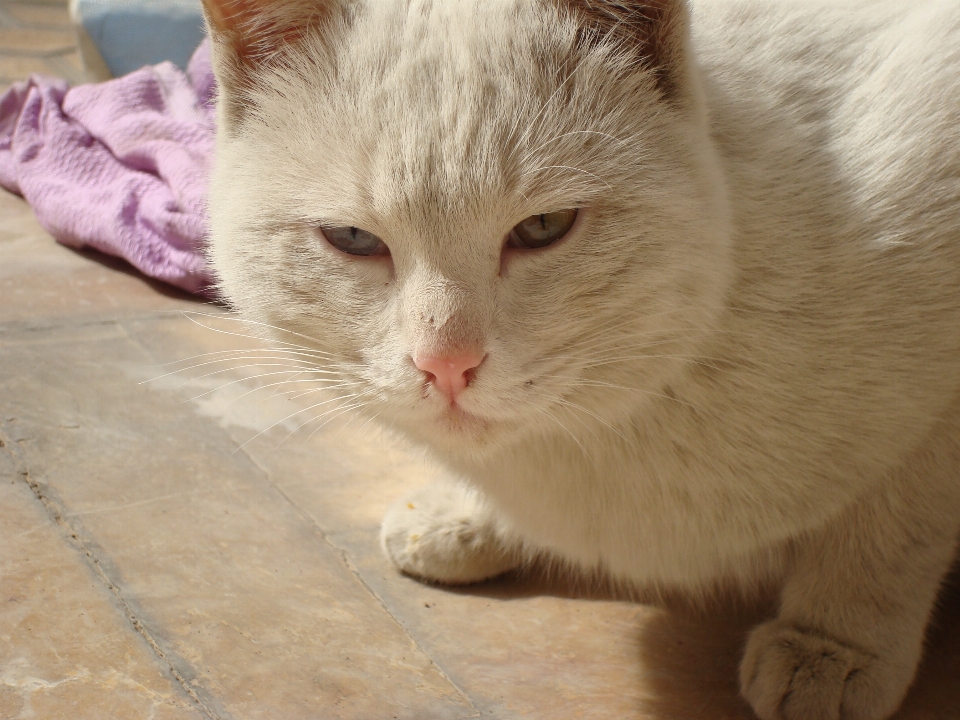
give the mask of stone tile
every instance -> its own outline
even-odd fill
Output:
[[[170,392],[137,383],[150,357],[116,325],[114,336],[104,336],[102,326],[85,343],[83,327],[63,341],[11,343],[0,353],[5,378],[2,384],[8,434],[18,439],[34,479],[61,504],[63,516],[76,534],[97,548],[98,560],[170,663],[190,684],[212,716],[242,718],[459,718],[476,714],[469,701],[415,644],[317,528],[272,485],[268,477],[213,423],[195,413]]]
[[[58,56],[57,60],[68,67],[73,71],[77,73],[82,73],[84,69],[82,58],[78,50],[65,55]]]
[[[61,76],[59,69],[52,64],[47,58],[24,56],[0,55],[0,78],[5,79],[7,85],[13,82],[24,80],[34,73],[53,76]]]
[[[66,30],[70,28],[70,20],[69,11],[66,3],[48,4],[25,3],[19,2],[5,2],[1,4],[5,11],[23,25],[44,28],[54,28]]]
[[[115,597],[105,588],[55,522],[49,516],[15,468],[8,448],[0,448],[0,718],[34,717],[49,720],[99,720],[106,717],[122,720],[182,720],[202,718],[193,702],[171,676],[169,668],[154,655],[117,606]]]
[[[64,7],[69,5],[69,0],[13,0],[13,1],[23,3],[21,4]]]
[[[644,620],[660,611],[641,605],[610,600],[576,598],[568,587],[511,575],[489,583],[460,590],[431,587],[397,575],[379,550],[376,530],[331,536],[331,541],[343,547],[364,579],[423,648],[471,698],[484,717],[548,720],[558,718],[641,720],[647,718],[645,674],[656,670],[641,663],[637,636]]]
[[[53,54],[71,51],[75,46],[75,39],[71,31],[63,30],[1,27],[0,32],[0,48],[6,51],[17,51],[41,54]]]

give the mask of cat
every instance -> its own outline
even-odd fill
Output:
[[[204,0],[220,91],[209,250],[225,299],[276,341],[306,343],[344,408],[399,431],[446,467],[448,479],[399,500],[382,523],[382,547],[399,570],[430,582],[457,584],[486,580],[542,554],[637,587],[679,589],[695,599],[728,582],[748,592],[771,583],[781,589],[778,614],[749,633],[740,669],[740,690],[761,720],[882,720],[896,711],[912,683],[938,588],[954,559],[960,527],[960,3],[956,0],[482,0]]]

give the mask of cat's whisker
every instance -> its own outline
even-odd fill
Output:
[[[337,414],[327,420],[324,425],[347,412],[364,407],[370,404],[359,399],[374,394],[375,388],[371,388],[355,395],[352,398],[354,404],[347,407],[343,408],[343,412]],[[353,413],[349,420],[338,430],[334,438],[338,437],[340,433],[347,429],[353,421],[359,417],[361,413]],[[307,440],[313,437],[323,425],[322,425],[307,436]],[[367,420],[361,427],[361,431],[371,420]]]
[[[256,434],[237,447],[234,451],[234,453],[242,449],[248,444],[270,430],[301,413],[307,412],[315,408],[344,398],[338,397],[319,402],[306,408],[300,408],[273,423]]]
[[[641,354],[639,355],[621,355],[609,357],[587,358],[581,360],[569,359],[564,362],[566,368],[577,370],[602,367],[618,363],[648,360],[678,360],[713,370],[722,371],[722,369],[709,362],[706,362],[711,359],[696,355],[668,354]]]
[[[324,418],[334,419],[340,415],[344,411],[362,406],[362,404],[350,404],[353,399],[353,396],[343,398],[339,398],[347,405],[339,404],[299,424],[295,429],[291,431],[278,443],[278,447],[282,445],[293,436],[312,423]],[[308,437],[304,439],[304,445],[314,435],[316,431],[323,427],[325,423],[316,428]],[[331,418],[332,413],[339,413]]]
[[[636,318],[616,316],[600,324],[591,326],[586,334],[580,336],[572,347],[593,343],[598,338],[605,338],[616,331],[625,326],[637,324],[640,320]],[[679,312],[679,308],[668,311],[646,315],[641,320],[648,323],[653,319],[667,317]],[[631,332],[630,337],[641,337],[665,332],[663,328],[652,328],[647,330]],[[712,329],[707,327],[685,325],[683,329],[689,331],[707,331]],[[679,327],[674,326],[670,328],[671,335],[681,340],[687,338],[678,334]]]
[[[544,113],[550,105],[572,79],[580,69],[581,65],[577,64],[557,86],[541,107],[533,118],[528,124],[517,144],[518,146],[527,141],[537,124],[543,117]]]
[[[337,439],[343,431],[347,429],[360,415],[360,413],[352,413],[348,418],[346,422],[338,429],[336,433],[333,437],[333,439]],[[312,436],[312,433],[307,439]]]
[[[264,323],[240,318],[233,318],[204,313],[198,313],[194,311],[181,311],[186,318],[200,327],[222,334],[265,342],[264,338],[259,336],[239,333],[224,330],[206,325],[194,319],[192,315],[214,319],[236,322],[247,325],[255,325],[269,329],[273,329],[284,333],[319,343],[320,341],[306,335]],[[334,357],[332,354],[290,342],[274,339],[270,342],[296,349],[313,352],[320,356]]]
[[[576,435],[571,431],[552,413],[546,408],[540,408],[537,414],[542,414],[554,422],[566,432],[580,449],[585,457],[596,463],[592,456]]]
[[[276,367],[284,367],[289,368],[286,372],[308,372],[319,375],[339,375],[339,373],[332,371],[316,369],[310,369],[295,365],[285,365],[281,363],[257,363],[237,366],[232,366],[193,377],[186,380],[178,387],[182,387],[192,382],[219,375],[235,370],[239,370],[253,368]],[[252,379],[257,376],[246,376],[241,379]]]
[[[657,313],[639,318],[614,318],[610,321],[596,326],[591,326],[589,332],[583,335],[577,340],[581,343],[588,343],[599,337],[605,337],[628,325],[634,325],[640,322],[649,323],[652,319],[668,317],[675,311],[664,313]],[[680,335],[681,331],[691,333],[720,332],[712,327],[685,323],[681,326],[675,323],[670,326],[669,331],[672,337],[685,338],[689,336]],[[666,328],[661,327],[632,331],[629,335],[637,337],[666,332]]]
[[[367,420],[358,430],[358,432],[362,432],[364,428],[366,428],[370,423],[375,421],[377,417],[379,417],[380,413],[376,413]]]
[[[265,384],[253,388],[231,400],[230,404],[259,391],[274,387],[288,385],[296,383],[338,383],[337,379],[315,378],[295,380],[286,379],[279,382]],[[249,378],[242,378],[230,382],[189,399],[189,401],[196,400],[218,391],[237,383],[277,374],[285,374],[279,371],[275,373],[267,373]],[[293,401],[315,391],[337,389],[358,384],[342,382],[340,384],[326,385],[286,399]],[[276,397],[279,393],[275,390],[269,397]]]
[[[192,397],[183,402],[190,402],[195,401],[214,393],[219,392],[227,388],[237,384],[253,380],[279,375],[289,375],[290,371],[273,371],[275,372],[262,373],[252,376],[247,376],[224,383],[214,388]],[[244,393],[234,400],[244,397],[254,392],[274,386],[281,383],[269,383],[269,384],[258,386]],[[323,378],[319,378],[315,381],[321,381]],[[284,384],[290,380],[283,380]],[[189,385],[189,381],[183,385]]]
[[[626,441],[626,437],[620,431],[607,421],[588,409],[563,397],[559,397],[549,394],[535,391],[531,391],[531,394],[546,399],[549,403],[563,406],[586,414],[593,418]],[[594,435],[596,439],[600,439],[593,427],[575,414],[573,416],[582,422]]]
[[[361,387],[365,385],[365,382],[360,381],[349,382],[345,381],[339,384],[328,386],[324,386],[307,390],[289,398],[291,402],[316,392],[326,391],[360,386]]]
[[[542,166],[532,170],[522,173],[522,176],[542,172],[546,170],[557,169],[569,170],[581,173],[589,176],[604,184],[608,190],[613,190],[612,186],[606,181],[595,174],[583,169],[571,166],[563,165],[551,165],[547,166]]]
[[[244,348],[214,351],[199,354],[160,364],[159,367],[169,367],[196,360],[220,358],[225,361],[234,356],[247,354],[252,356],[263,354],[282,356],[305,357],[323,357],[316,353],[303,350],[275,348],[269,347]]]
[[[313,382],[313,378],[300,378],[304,374],[303,370],[298,372],[294,373],[292,378],[288,378],[280,383],[275,383],[276,387],[269,397],[276,397],[285,392],[284,388],[288,385],[295,384],[301,382]]]
[[[581,370],[592,367],[599,367],[629,360],[635,361],[647,359],[675,359],[717,370],[721,369],[710,364],[710,361],[723,364],[723,359],[695,354],[671,353],[634,353],[630,355],[624,355],[620,350],[634,350],[659,347],[662,343],[644,343],[625,348],[614,348],[610,351],[599,353],[574,354],[567,352],[555,352],[544,355],[531,364],[531,371],[535,374],[557,370],[561,368],[569,370]]]
[[[626,142],[606,132],[587,130],[577,130],[560,134],[542,143],[528,152],[522,157],[521,161],[524,165],[538,152],[550,144],[565,137],[582,134],[587,134],[598,135],[612,140],[622,145]]]
[[[235,322],[249,326],[254,326],[277,331],[287,335],[297,337],[315,343],[323,343],[319,339],[282,327],[246,318],[238,317],[222,316],[206,313],[198,313],[194,311],[181,311],[187,316],[193,315],[231,322]],[[307,346],[301,346],[288,341],[278,340],[273,341],[296,348],[313,350],[322,354],[328,354]],[[203,326],[214,330],[208,326]]]
[[[640,388],[635,388],[597,380],[581,379],[576,379],[559,376],[541,376],[547,379],[561,381],[568,388],[573,388],[586,386],[593,387],[600,387],[623,392],[629,392],[656,397],[674,402],[687,407],[698,413],[715,416],[715,413],[710,412],[701,408],[672,396],[654,391]]]
[[[337,412],[325,420],[307,436],[303,444],[306,444],[314,435],[331,422],[345,413],[363,407],[363,403],[358,403],[356,404],[349,405],[337,408]],[[321,418],[315,418],[308,422],[314,422]]]
[[[582,347],[578,345],[571,346],[567,351],[583,351],[570,357],[591,358],[599,357],[603,353],[607,353],[660,347],[667,345],[685,342],[682,338],[670,337],[672,338],[663,338],[649,339],[642,342],[631,342],[631,338],[622,338],[592,345],[588,347]]]
[[[212,365],[233,361],[254,360],[280,360],[284,362],[265,362],[249,363],[241,365],[229,365],[219,370],[194,377],[189,379],[195,380],[224,372],[255,367],[287,367],[301,371],[322,374],[336,374],[336,371],[321,368],[314,365],[307,365],[284,358],[262,357],[252,357],[242,356],[239,357],[221,360],[215,360],[197,364],[169,372],[142,382],[144,384]]]
[[[310,440],[317,432],[336,418],[351,410],[364,407],[366,403],[362,402],[357,402],[358,399],[370,394],[374,391],[372,388],[366,391],[345,397],[344,400],[353,403],[343,406],[338,406],[310,420],[303,424],[295,431],[289,435],[284,440],[307,425],[324,417],[328,418],[309,434],[304,441],[304,444]],[[326,417],[332,413],[336,413],[331,416]]]

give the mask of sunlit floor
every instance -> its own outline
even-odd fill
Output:
[[[70,24],[66,0],[27,0],[23,2],[0,1],[0,88],[5,88],[12,82],[24,79],[33,73],[38,73],[63,77],[74,83],[83,82],[86,78]]]
[[[722,606],[700,615],[597,597],[560,583],[513,576],[458,592],[424,586],[394,573],[377,548],[378,519],[395,496],[426,481],[434,472],[394,440],[362,423],[318,420],[317,396],[270,385],[290,368],[264,366],[254,344],[224,310],[151,284],[114,260],[64,249],[43,232],[22,200],[0,193],[0,719],[350,719],[569,718],[677,720],[747,720],[753,716],[736,695],[736,667],[744,632],[761,612]],[[63,75],[74,62],[62,3],[1,3],[0,75],[8,81],[37,69]],[[898,719],[960,719],[960,588],[946,591],[919,680]],[[43,51],[21,47],[27,30],[50,41]]]

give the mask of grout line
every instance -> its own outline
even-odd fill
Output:
[[[82,528],[76,526],[59,502],[46,492],[39,482],[31,476],[18,442],[13,441],[7,435],[0,433],[0,449],[6,449],[14,459],[17,473],[46,511],[47,515],[68,536],[68,542],[81,552],[86,562],[97,577],[113,595],[133,629],[142,637],[155,654],[168,668],[173,677],[183,690],[209,720],[229,720],[229,718],[219,714],[208,705],[189,681],[175,666],[169,659],[159,644],[137,616],[130,604],[124,597],[121,590],[103,567],[99,558],[82,537],[85,533]]]
[[[20,22],[6,10],[5,3],[0,3],[0,27],[7,27],[15,29],[19,29],[21,26]]]
[[[48,50],[36,50],[21,48],[4,48],[0,45],[0,57],[11,58],[47,59],[46,60],[58,59],[78,51],[77,45],[70,45]],[[19,30],[24,28],[14,28]]]
[[[66,79],[71,86],[74,86],[91,83],[91,79],[87,76],[83,70],[79,70],[66,60],[67,54],[48,58],[47,62],[59,77]],[[70,54],[77,51],[73,50]]]
[[[4,26],[16,29],[29,29],[60,32],[70,32],[72,27],[70,20],[68,7],[66,2],[60,3],[0,2],[0,22]],[[33,7],[60,8],[67,11],[65,24],[53,23],[37,23],[20,20],[6,8],[10,4]]]
[[[264,475],[268,483],[294,510],[300,517],[313,527],[327,545],[339,553],[346,567],[361,585],[377,602],[386,613],[400,628],[413,644],[430,662],[447,682],[458,692],[474,711],[474,715],[460,716],[457,720],[468,720],[481,717],[481,713],[471,697],[455,682],[404,624],[392,613],[384,600],[365,580],[359,570],[350,560],[347,549],[334,543],[312,515],[297,504],[278,483],[274,481],[271,473],[256,460],[246,448],[240,447],[243,453]]]
[[[120,317],[90,317],[78,322],[74,320],[32,323],[28,321],[16,321],[0,322],[0,347],[7,343],[12,344],[41,334],[64,329],[74,330],[86,328],[105,327],[112,325],[117,325],[127,333],[126,323],[157,321],[180,318],[182,314],[182,309],[170,309]]]

